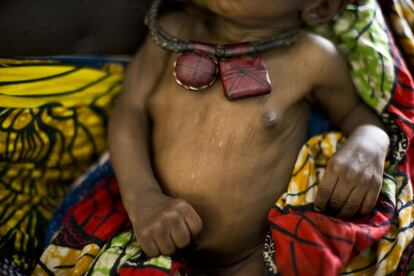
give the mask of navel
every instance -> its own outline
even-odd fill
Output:
[[[275,111],[266,111],[262,113],[261,118],[262,125],[266,128],[269,129],[276,127],[278,123],[279,119]]]

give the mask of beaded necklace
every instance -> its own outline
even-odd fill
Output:
[[[271,85],[268,72],[265,65],[263,57],[258,54],[275,48],[290,46],[295,43],[298,31],[297,29],[287,31],[277,36],[262,40],[256,41],[222,45],[190,41],[184,40],[173,36],[163,29],[157,21],[158,13],[163,0],[154,0],[147,15],[146,20],[151,35],[155,43],[164,50],[181,54],[174,63],[174,77],[179,85],[189,90],[197,91],[205,89],[212,86],[219,74],[223,88],[224,94],[228,100],[234,100],[242,98],[267,94],[271,92]]]

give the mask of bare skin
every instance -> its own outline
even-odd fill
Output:
[[[138,52],[129,69],[125,84],[125,89],[116,105],[110,126],[110,144],[114,167],[118,178],[122,197],[139,242],[147,256],[170,255],[181,248],[191,264],[212,275],[263,275],[262,242],[267,229],[266,220],[267,211],[286,188],[295,159],[306,138],[307,119],[310,107],[306,99],[313,98],[328,112],[333,123],[349,136],[349,140],[330,162],[320,188],[315,205],[320,211],[329,206],[337,210],[338,216],[349,217],[357,213],[365,214],[371,211],[377,199],[381,184],[384,163],[389,141],[376,116],[359,102],[353,87],[346,64],[330,42],[302,31],[295,45],[263,53],[272,84],[272,94],[231,102],[225,99],[219,82],[201,93],[192,93],[177,85],[174,79],[172,69],[176,55],[163,52],[149,38]],[[338,9],[339,1],[279,1],[271,0],[274,6],[269,6],[269,0],[255,1],[255,15],[251,14],[251,0],[196,1],[216,14],[206,21],[184,14],[172,14],[162,19],[162,25],[179,37],[214,43],[228,43],[252,40],[272,36],[287,28],[297,27],[302,20],[316,24],[331,17]],[[319,16],[315,19],[311,13],[316,10]]]

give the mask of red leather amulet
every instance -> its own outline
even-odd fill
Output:
[[[182,86],[187,89],[196,90],[201,90],[207,88],[213,84],[216,79],[218,71],[217,64],[215,60],[211,57],[191,52],[186,52],[178,57],[174,65],[174,75],[178,84]]]
[[[260,56],[246,56],[242,57],[235,57],[227,59],[223,59],[219,61],[219,64],[221,79],[225,95],[229,100],[234,100],[247,97],[263,95],[271,92],[271,85],[267,70],[265,66],[263,58]]]

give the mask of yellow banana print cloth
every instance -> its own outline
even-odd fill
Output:
[[[107,125],[109,113],[115,96],[120,92],[127,59],[119,58],[85,57],[53,57],[49,58],[0,59],[0,270],[8,275],[24,274],[33,269],[36,260],[40,254],[47,224],[56,208],[63,199],[68,189],[75,179],[80,175],[99,157],[106,147]]]

